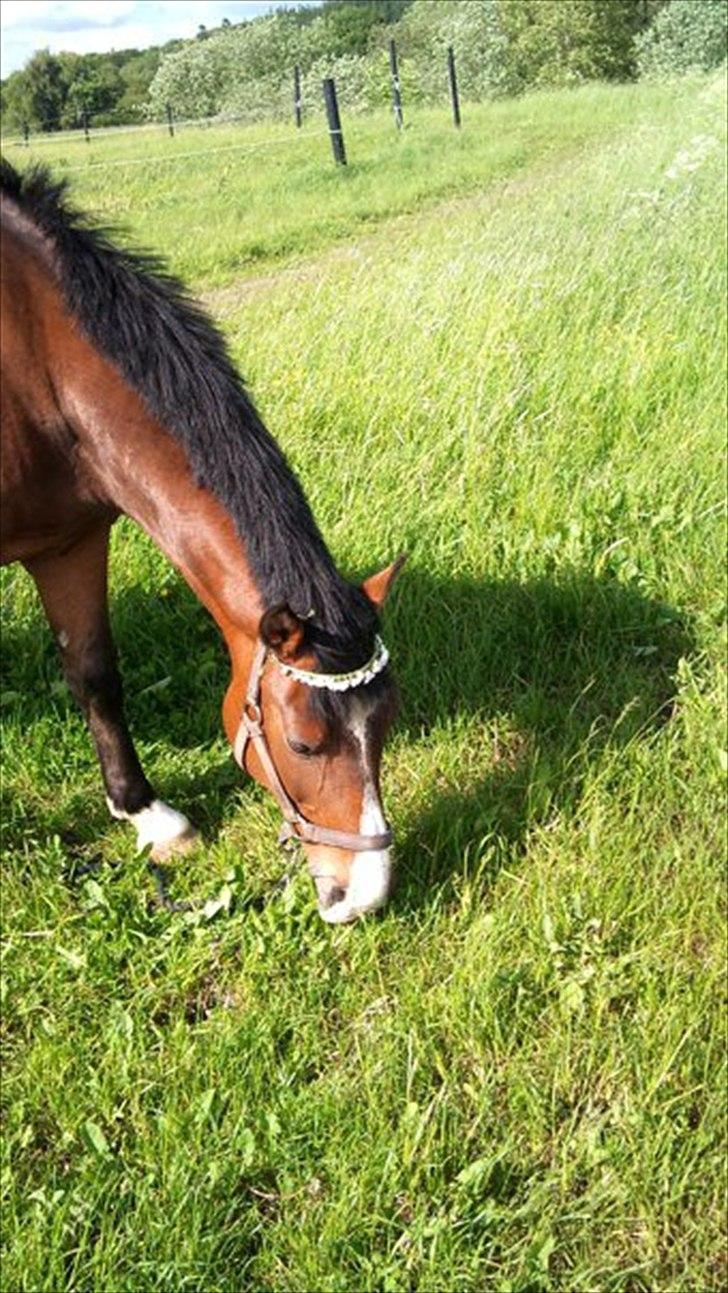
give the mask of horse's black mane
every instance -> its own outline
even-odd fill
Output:
[[[115,246],[108,232],[67,203],[67,181],[53,179],[47,169],[36,165],[20,174],[3,158],[0,173],[0,188],[54,245],[57,274],[65,300],[89,339],[120,371],[144,401],[151,414],[182,444],[199,484],[211,490],[234,519],[266,609],[286,602],[301,617],[314,611],[306,632],[324,670],[355,668],[370,655],[377,624],[375,609],[360,589],[342,578],[325,546],[299,482],[261,420],[230,358],[222,335],[178,280],[169,275],[154,256]]]

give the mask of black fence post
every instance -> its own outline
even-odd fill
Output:
[[[454,53],[453,48],[451,45],[448,49],[448,71],[453,114],[454,124],[458,129],[461,125],[461,118],[456,75]]]
[[[171,103],[166,103],[166,110],[169,135],[173,138],[175,133],[174,128],[174,117]]]
[[[396,46],[395,40],[392,38],[389,42],[389,53],[392,91],[392,102],[396,126],[400,131],[403,127],[403,118]]]
[[[27,121],[22,122],[22,130],[25,148],[29,146],[29,125]]]
[[[300,128],[302,124],[302,109],[301,86],[301,78],[300,67],[297,63],[294,67],[294,108],[296,127]]]
[[[326,78],[323,82],[323,89],[332,148],[334,159],[337,164],[346,165],[346,155],[339,113],[334,79]]]
[[[87,143],[90,143],[89,124],[89,114],[85,109],[82,116],[84,135]]]

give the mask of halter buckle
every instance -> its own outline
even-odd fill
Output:
[[[263,718],[261,707],[257,701],[247,700],[243,706],[242,717],[248,733],[252,736],[261,734]]]

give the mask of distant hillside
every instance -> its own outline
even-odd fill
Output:
[[[461,96],[474,99],[517,94],[531,88],[577,84],[591,80],[631,80],[641,75],[668,75],[696,68],[709,69],[725,58],[726,0],[512,0],[323,0],[320,5],[286,9],[236,24],[224,18],[219,28],[200,27],[195,39],[174,41],[142,51],[131,49],[102,54],[36,52],[25,67],[1,83],[4,128],[50,131],[77,126],[86,114],[96,126],[162,119],[170,103],[178,116],[266,118],[290,114],[293,67],[302,69],[304,102],[319,101],[321,77],[335,76],[342,105],[349,111],[370,109],[388,100],[387,47],[391,35],[396,37],[405,102],[434,101],[448,93],[444,70],[447,47],[455,49]]]

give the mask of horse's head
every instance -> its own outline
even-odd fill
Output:
[[[247,679],[247,695],[241,710],[238,689],[235,724],[225,723],[234,740],[236,756],[249,772],[275,795],[289,824],[287,833],[302,840],[316,887],[320,914],[329,924],[347,921],[385,904],[391,887],[390,833],[380,802],[379,774],[382,749],[396,709],[396,692],[382,641],[375,635],[357,661],[348,660],[346,669],[331,668],[331,652],[321,651],[315,628],[284,605],[264,613],[259,626],[259,645]],[[378,614],[403,562],[402,558],[363,583],[362,589]]]

